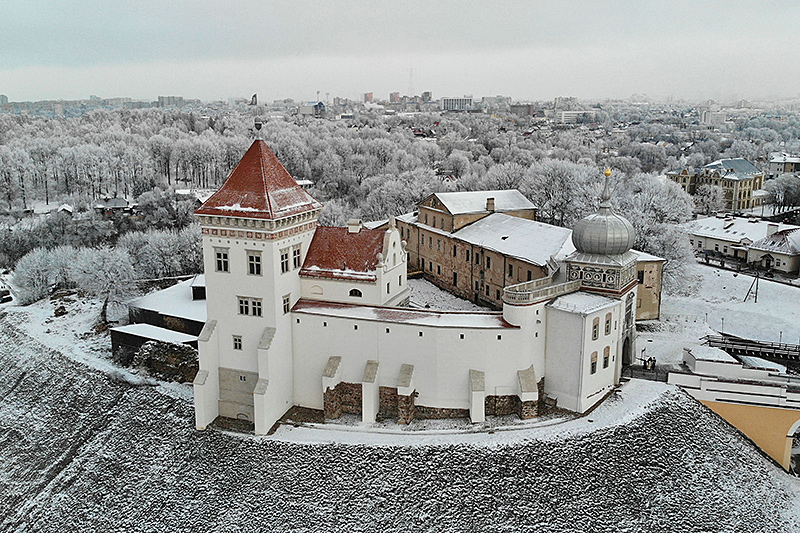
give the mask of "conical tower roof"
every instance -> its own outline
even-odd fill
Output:
[[[277,219],[321,208],[321,204],[317,201],[295,181],[263,140],[257,139],[252,144],[220,189],[215,193],[194,212],[199,215],[264,219]]]

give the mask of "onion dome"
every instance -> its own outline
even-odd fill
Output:
[[[588,254],[607,255],[621,255],[630,250],[634,244],[635,236],[635,231],[631,223],[625,218],[613,212],[610,200],[609,183],[610,169],[605,170],[605,184],[601,199],[599,210],[577,222],[573,229],[572,240],[577,251]]]

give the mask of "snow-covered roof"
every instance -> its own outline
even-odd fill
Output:
[[[128,305],[136,308],[159,312],[164,315],[187,319],[203,323],[207,320],[206,300],[192,300],[191,285],[197,278],[193,278],[159,291],[154,292],[132,301]]]
[[[659,262],[666,261],[665,259],[648,253],[639,251],[632,248],[631,252],[637,254],[637,262]]]
[[[750,248],[763,251],[785,254],[786,255],[800,255],[800,228],[795,228],[785,229],[772,234],[751,244]]]
[[[190,342],[196,341],[198,337],[148,324],[141,323],[139,324],[133,324],[112,328],[112,331],[116,331],[154,340],[179,344],[184,344]]]
[[[753,175],[764,174],[749,161],[743,158],[731,158],[729,159],[721,159],[704,166],[703,169],[711,171],[718,171],[727,179],[742,179],[751,178]]]
[[[448,212],[454,215],[481,212],[486,212],[486,202],[488,198],[494,198],[496,212],[525,209],[535,209],[534,205],[516,189],[509,190],[477,191],[449,192],[434,193],[434,196],[441,202]]]
[[[356,233],[350,233],[347,227],[330,227],[320,226],[316,230],[301,270],[300,275],[306,277],[342,279],[373,282],[377,280],[377,254],[383,252],[384,241],[386,230],[370,229],[362,228]]]
[[[575,250],[571,238],[571,230],[564,228],[500,213],[494,213],[460,229],[452,234],[453,238],[540,266],[546,266],[551,257],[562,259]],[[426,225],[425,230],[430,231]]]
[[[277,219],[318,209],[323,207],[295,181],[263,140],[255,140],[221,188],[196,210],[194,214],[216,216],[267,219]]]
[[[800,163],[800,156],[793,156],[785,153],[778,156],[774,157],[770,160],[770,163]]]
[[[301,299],[293,307],[292,312],[327,316],[339,318],[346,318],[395,323],[409,325],[450,328],[471,328],[476,329],[519,328],[507,323],[500,312],[451,312],[390,307],[368,306]]]
[[[738,360],[726,352],[719,348],[708,346],[694,346],[688,350],[697,361],[728,363],[738,363]]]
[[[749,368],[772,371],[784,374],[787,372],[786,367],[777,363],[766,360],[761,358],[749,356],[738,356],[738,359],[743,363],[744,367]]]
[[[709,237],[730,242],[739,243],[745,238],[753,242],[764,239],[767,235],[770,223],[751,218],[727,217],[707,217],[688,222],[682,225],[692,235],[703,237]],[[800,227],[784,224],[778,224],[778,231],[789,229],[796,229]]]
[[[199,274],[194,276],[191,281],[190,284],[191,287],[205,287],[205,275],[203,274]]]
[[[605,308],[612,307],[620,301],[603,296],[581,291],[577,291],[556,298],[546,305],[549,307],[566,312],[587,315]]]

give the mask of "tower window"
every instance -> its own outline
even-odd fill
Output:
[[[236,350],[242,350],[242,337],[240,336],[234,335],[233,338],[233,349]]]
[[[230,272],[229,267],[229,257],[228,259],[229,248],[215,248],[215,270],[218,272]]]
[[[289,249],[288,248],[280,250],[280,259],[281,273],[285,273],[289,271]]]
[[[597,364],[598,354],[596,351],[591,353],[591,361],[590,372],[591,374],[595,374],[597,370]]]
[[[291,294],[288,294],[283,296],[282,300],[283,306],[283,313],[286,314],[290,312],[291,306]]]
[[[292,247],[292,252],[293,268],[295,269],[300,268],[301,264],[301,246],[302,245],[298,244]]]
[[[262,276],[262,263],[261,252],[257,251],[247,251],[248,271],[249,275],[253,275]]]

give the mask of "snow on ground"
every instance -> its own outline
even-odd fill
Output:
[[[698,276],[700,283],[696,293],[690,296],[662,295],[661,321],[648,323],[642,327],[637,342],[638,358],[644,348],[644,358],[655,356],[659,364],[681,363],[683,347],[699,346],[702,337],[722,331],[747,338],[775,342],[800,343],[800,288],[763,279],[759,281],[758,304],[751,295],[745,302],[745,297],[754,279],[749,276],[700,264],[693,265],[689,269],[689,275]]]
[[[485,307],[480,306],[473,303],[468,300],[460,298],[452,294],[437,287],[423,278],[407,280],[410,291],[410,303],[411,307],[428,308],[449,311],[474,311],[485,312],[489,310]]]

